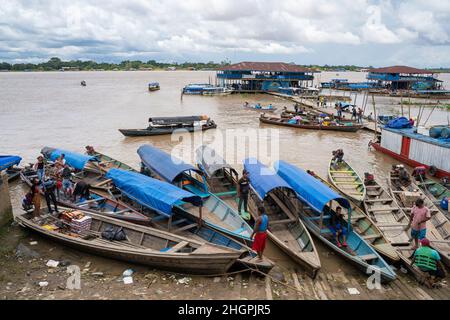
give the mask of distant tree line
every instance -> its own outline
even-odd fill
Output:
[[[85,71],[98,70],[134,70],[165,69],[169,68],[184,69],[206,70],[215,69],[230,64],[229,60],[218,63],[212,61],[205,63],[200,62],[196,63],[187,62],[181,63],[165,63],[152,60],[145,62],[137,60],[128,60],[117,63],[98,63],[94,61],[83,61],[77,60],[67,61],[63,61],[59,58],[53,56],[49,61],[37,64],[29,63],[22,63],[12,64],[5,62],[0,63],[0,70],[7,71],[48,71],[71,70],[81,70]]]

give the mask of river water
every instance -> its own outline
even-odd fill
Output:
[[[214,78],[214,72],[172,71],[156,72],[58,72],[36,73],[0,73],[0,154],[17,154],[23,157],[23,163],[34,162],[42,147],[51,146],[83,153],[85,145],[93,145],[98,150],[138,168],[139,158],[136,151],[139,146],[148,143],[169,151],[180,144],[170,136],[135,138],[126,138],[116,129],[123,128],[146,128],[149,116],[208,115],[218,123],[218,130],[208,130],[203,137],[192,142],[185,139],[181,149],[185,151],[183,159],[188,162],[193,160],[194,149],[203,142],[210,143],[224,141],[219,137],[228,135],[227,130],[240,130],[232,134],[248,137],[249,144],[241,145],[234,143],[232,139],[224,140],[225,148],[219,148],[233,166],[242,169],[242,160],[248,156],[257,156],[267,163],[281,158],[325,176],[332,149],[343,148],[347,159],[361,175],[368,171],[374,172],[383,182],[387,175],[390,165],[394,163],[392,159],[374,151],[369,151],[367,145],[374,135],[364,131],[356,133],[324,132],[260,125],[257,112],[242,109],[243,102],[267,104],[271,103],[280,108],[284,106],[292,107],[290,102],[268,95],[235,95],[220,97],[181,96],[181,88],[188,83],[204,83]],[[401,110],[396,98],[376,97],[376,105],[380,113],[389,113]],[[364,81],[364,73],[328,73],[320,74],[316,81],[327,81],[333,78],[346,78],[352,81]],[[258,146],[265,145],[276,151],[270,156],[266,157],[264,152],[249,154],[249,150],[254,150],[258,144],[255,137],[259,134],[264,136]],[[428,124],[446,123],[450,111],[443,110],[434,112]],[[159,81],[162,90],[149,93],[147,89],[147,82]],[[450,84],[450,75],[444,73],[440,78]],[[413,117],[417,114],[418,107],[411,107]],[[80,87],[80,80],[87,81],[87,87]],[[362,100],[362,94],[356,100]]]

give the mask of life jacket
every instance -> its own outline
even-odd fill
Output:
[[[414,264],[420,268],[420,269],[428,271],[436,271],[437,269],[437,265],[436,261],[433,257],[433,249],[432,249],[428,247],[422,247],[418,249],[417,250],[415,256],[415,260]]]

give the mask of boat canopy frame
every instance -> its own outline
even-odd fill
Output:
[[[351,223],[351,215],[352,209],[350,201],[343,197],[317,179],[302,169],[295,166],[285,161],[281,160],[274,163],[274,165],[278,174],[294,191],[298,198],[309,205],[312,209],[320,214],[320,232],[322,232],[323,221],[324,217],[324,210],[327,205],[330,209],[332,201],[336,201],[340,205],[348,211],[348,220],[347,225],[349,231],[352,230]]]

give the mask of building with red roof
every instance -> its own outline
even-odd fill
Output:
[[[389,66],[391,67],[374,68],[369,70],[367,77],[368,80],[376,82],[378,86],[387,88],[393,91],[401,90],[428,91],[438,90],[442,89],[442,81],[438,80],[434,72],[428,70],[415,68],[407,66]]]
[[[228,65],[217,70],[217,79],[220,86],[232,87],[234,91],[243,92],[266,92],[270,91],[279,92],[302,87],[313,86],[314,74],[316,71],[293,64],[278,62],[241,62],[236,64]]]

